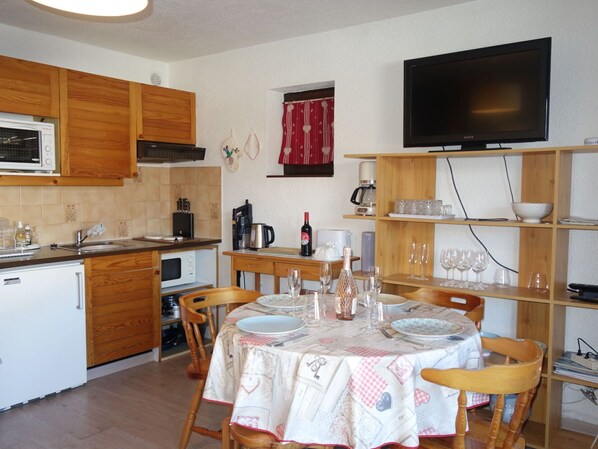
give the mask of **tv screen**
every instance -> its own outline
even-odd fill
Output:
[[[494,144],[548,140],[549,93],[551,37],[521,42],[408,60],[404,61],[404,147],[421,147],[459,145],[464,149],[485,149],[487,144]]]

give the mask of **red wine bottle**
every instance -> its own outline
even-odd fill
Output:
[[[305,211],[304,216],[304,223],[301,229],[301,256],[312,256],[312,229],[309,223],[309,213]]]

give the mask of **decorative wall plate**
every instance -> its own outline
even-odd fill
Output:
[[[224,140],[221,149],[222,155],[225,161],[225,166],[229,172],[235,172],[239,169],[239,164],[238,160],[242,155],[237,142],[234,135],[234,132],[231,128],[231,136]]]

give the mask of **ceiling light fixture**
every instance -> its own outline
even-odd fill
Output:
[[[100,16],[111,17],[131,15],[139,12],[145,9],[148,4],[148,0],[57,0],[32,0],[38,3],[51,8],[78,14],[94,16]]]

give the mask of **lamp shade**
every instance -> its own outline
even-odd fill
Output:
[[[148,4],[148,0],[57,0],[34,0],[35,2],[51,8],[78,14],[94,16],[103,16],[110,17],[131,15],[139,12],[145,9]]]

